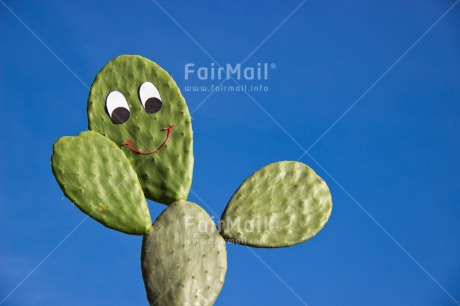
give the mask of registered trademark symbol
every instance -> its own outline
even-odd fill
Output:
[[[276,68],[276,64],[275,63],[271,63],[270,66],[271,69],[275,69]]]

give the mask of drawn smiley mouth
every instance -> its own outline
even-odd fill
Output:
[[[131,144],[134,140],[135,139],[131,139],[127,141],[122,143],[121,146],[126,146],[130,148],[133,151],[140,154],[147,155],[157,153],[166,145],[170,138],[171,131],[174,126],[172,125],[162,129],[167,131],[167,134],[165,140],[156,150],[148,152],[139,150],[132,146]]]

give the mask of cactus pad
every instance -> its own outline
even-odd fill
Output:
[[[222,235],[225,239],[236,243],[258,247],[282,247],[291,246],[305,241],[311,238],[322,229],[331,214],[332,204],[331,196],[327,184],[310,168],[302,163],[290,161],[284,161],[271,164],[262,168],[245,180],[232,197],[221,218],[220,230]]]
[[[95,132],[88,131],[80,133],[77,137],[62,137],[53,145],[52,166],[53,173],[65,195],[82,211],[109,228],[130,234],[136,234],[141,235],[147,232],[151,226],[151,220],[149,210],[136,174],[127,158],[119,148],[109,139]]]
[[[142,272],[149,302],[152,305],[212,305],[217,297],[223,285],[227,267],[227,262],[225,242],[218,232],[214,223],[208,214],[196,204],[185,201],[177,201],[169,206],[157,219],[148,233],[144,235],[141,259]]]
[[[177,85],[168,73],[155,63],[141,56],[129,55],[123,55],[114,59],[104,66],[94,79],[90,92],[87,109],[88,113],[89,129],[101,133],[121,147],[136,171],[145,196],[154,201],[165,204],[169,204],[177,200],[187,198],[191,184],[193,168],[193,136],[189,111]]]

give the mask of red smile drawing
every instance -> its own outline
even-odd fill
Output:
[[[141,151],[132,146],[131,143],[132,143],[134,139],[131,139],[121,144],[123,146],[127,146],[133,151],[140,154],[146,155],[153,154],[158,152],[165,146],[168,141],[169,140],[171,131],[174,126],[172,125],[162,129],[167,131],[166,140],[154,151],[147,152],[143,151]]]

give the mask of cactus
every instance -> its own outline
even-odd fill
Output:
[[[89,131],[80,133],[77,137],[62,137],[53,145],[52,170],[65,195],[81,210],[107,227],[130,234],[144,235],[151,226],[151,220],[149,210],[136,174],[127,158],[114,142],[99,134]]]
[[[130,55],[123,55],[114,59],[104,66],[96,76],[91,87],[87,105],[89,129],[102,134],[109,138],[118,145],[127,144],[121,147],[136,171],[142,187],[147,198],[160,203],[169,204],[179,199],[186,199],[191,185],[193,168],[193,138],[190,115],[186,104],[176,84],[169,74],[153,62],[143,57]],[[113,118],[117,118],[117,113],[114,108],[112,118],[108,112],[113,107],[118,107],[120,118],[124,113],[128,117],[126,121],[114,123]],[[168,140],[157,154],[140,154],[130,148],[146,153],[159,149],[166,139]],[[122,101],[108,99],[111,92],[117,92],[119,97]]]
[[[321,230],[329,218],[332,207],[332,202],[330,193],[326,183],[310,168],[302,163],[290,161],[284,161],[268,165],[257,171],[244,181],[232,197],[221,218],[221,233],[224,238],[236,243],[258,247],[282,247],[291,246],[308,240]]]
[[[202,208],[195,204],[185,201],[177,201],[170,205],[157,219],[148,233],[144,235],[141,260],[142,264],[142,272],[149,302],[154,305],[160,306],[185,305],[212,305],[217,297],[222,287],[227,269],[227,261],[225,243],[224,239],[220,236],[212,219]]]
[[[225,240],[254,247],[287,247],[306,241],[320,231],[328,220],[332,207],[331,195],[325,182],[309,166],[296,162],[278,162],[264,167],[245,180],[231,198],[221,218],[218,230],[209,215],[196,204],[186,201],[192,181],[193,163],[193,135],[190,116],[186,103],[174,81],[166,71],[150,60],[137,55],[122,55],[107,63],[96,76],[89,94],[87,111],[90,131],[84,132],[75,137],[62,137],[53,146],[52,171],[65,195],[81,210],[107,227],[129,234],[144,235],[141,253],[141,267],[148,300],[151,305],[212,305],[222,288],[227,268]],[[168,205],[152,226],[146,198]]]

